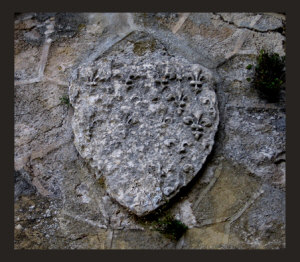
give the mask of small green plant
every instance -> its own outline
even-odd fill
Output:
[[[70,106],[70,101],[68,96],[67,95],[63,95],[65,96],[60,97],[61,104],[66,104],[64,105]]]
[[[80,31],[86,27],[85,24],[79,24],[78,27],[78,31]]]
[[[105,179],[102,175],[98,180],[98,182],[101,186],[102,187],[106,189]]]
[[[158,219],[157,223],[156,221],[155,229],[166,236],[166,237],[177,240],[185,233],[188,228],[185,224],[169,215],[165,216],[165,217]]]
[[[254,65],[250,64],[245,68],[249,70],[253,68],[251,67]]]
[[[281,57],[276,53],[270,53],[270,54],[263,50],[261,50],[256,62],[255,70],[253,79],[247,77],[247,81],[251,82],[256,89],[258,90],[261,97],[266,99],[270,102],[274,102],[278,101],[281,87],[285,81],[285,56]],[[249,70],[253,69],[251,64],[245,68]]]

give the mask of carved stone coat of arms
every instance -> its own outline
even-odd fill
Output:
[[[165,203],[171,198],[197,174],[211,151],[219,121],[216,95],[214,89],[214,78],[209,69],[197,64],[191,64],[184,58],[170,55],[162,44],[147,34],[138,32],[130,35],[115,45],[95,59],[84,62],[75,70],[69,88],[70,101],[74,109],[74,113],[72,125],[74,133],[74,143],[81,156],[98,172],[98,176],[102,176],[109,195],[132,212],[139,216],[146,215]]]

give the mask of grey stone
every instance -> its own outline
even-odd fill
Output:
[[[30,195],[36,193],[36,189],[31,183],[29,175],[23,170],[19,170],[21,171],[15,171],[14,174],[14,196],[15,200],[19,198],[22,195]]]
[[[147,34],[139,32],[134,32],[101,56],[79,66],[73,75],[69,90],[70,101],[74,108],[74,115],[72,123],[75,138],[74,143],[79,153],[96,171],[99,177],[103,175],[108,194],[137,215],[146,215],[163,204],[172,197],[195,176],[201,168],[212,148],[219,120],[216,95],[214,91],[214,77],[211,71],[198,64],[192,64],[182,57],[169,55],[162,44]]]
[[[82,24],[86,23],[86,21],[82,15],[83,14],[69,13],[60,13],[55,16],[55,24],[56,38],[59,34],[60,37],[72,37],[77,33],[79,29]]]
[[[262,17],[258,22],[258,23],[253,26],[249,26],[249,25],[253,19],[257,14],[258,13],[219,13],[226,22],[234,24],[239,27],[245,27],[251,29],[253,29],[264,32],[264,31],[275,30],[280,28],[283,27],[283,22],[281,17],[277,17],[276,14],[262,14],[261,13]]]
[[[264,192],[261,198],[242,215],[240,219],[233,223],[232,228],[232,233],[237,235],[247,248],[263,248],[267,249],[272,248],[285,248],[285,231],[286,227],[285,225],[286,221],[285,216],[286,208],[285,197],[285,193],[280,190],[265,184],[263,187]]]

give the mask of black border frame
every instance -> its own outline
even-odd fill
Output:
[[[99,2],[91,4],[87,1],[70,3],[59,1],[44,2],[40,1],[14,1],[7,2],[1,16],[2,22],[2,29],[5,33],[1,42],[3,52],[6,59],[1,59],[5,75],[4,79],[6,83],[2,87],[1,113],[4,119],[4,124],[1,131],[5,146],[2,150],[2,157],[5,167],[2,173],[3,181],[1,190],[3,229],[2,240],[3,254],[7,255],[7,260],[46,258],[53,260],[61,257],[65,260],[72,259],[83,260],[87,254],[89,258],[106,258],[110,261],[115,259],[126,260],[135,257],[139,259],[156,259],[161,256],[164,260],[168,259],[183,260],[193,258],[197,260],[208,258],[213,259],[244,259],[248,257],[252,260],[259,257],[267,260],[276,258],[281,259],[288,259],[297,254],[296,246],[298,241],[297,231],[299,218],[296,213],[298,204],[298,198],[296,194],[299,184],[299,177],[296,172],[298,168],[296,160],[298,153],[298,140],[299,128],[297,119],[299,110],[296,106],[300,96],[298,86],[296,69],[298,72],[299,40],[298,18],[296,1],[268,2],[253,0],[248,2],[242,1],[221,1],[217,3],[212,1],[192,1],[170,2],[157,1],[141,2],[116,1]],[[14,217],[13,206],[13,179],[14,131],[13,106],[14,101],[13,82],[14,63],[13,56],[13,30],[15,12],[33,12],[39,12],[160,12],[166,11],[179,12],[210,12],[214,11],[231,12],[259,12],[263,11],[274,12],[285,12],[287,19],[287,54],[286,58],[287,68],[287,90],[286,95],[287,101],[286,105],[287,125],[287,200],[286,233],[286,248],[281,250],[181,250],[168,251],[132,250],[117,251],[108,250],[90,251],[86,250],[64,251],[49,250],[45,251],[29,250],[25,251],[19,250],[14,250],[13,243]],[[225,253],[229,257],[224,257]]]

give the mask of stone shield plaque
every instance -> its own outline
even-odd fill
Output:
[[[145,33],[136,32],[132,34],[115,45],[97,58],[81,64],[76,70],[72,78],[69,89],[70,100],[74,110],[72,124],[75,146],[80,154],[103,178],[108,193],[113,198],[138,216],[146,215],[166,202],[172,197],[196,175],[201,168],[212,148],[219,120],[216,95],[213,88],[214,82],[213,75],[209,70],[198,64],[192,64],[183,58],[169,55],[162,44]]]

